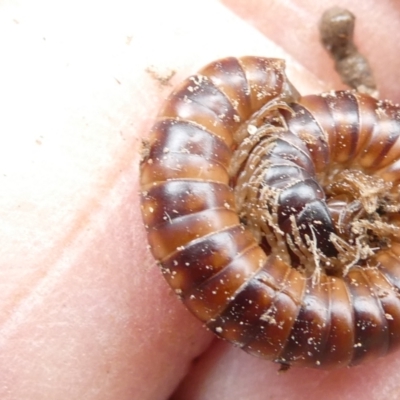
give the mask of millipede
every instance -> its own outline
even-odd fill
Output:
[[[145,140],[140,168],[142,215],[148,234],[149,248],[160,266],[165,279],[190,311],[218,336],[255,355],[277,362],[284,368],[295,366],[330,369],[356,365],[388,354],[400,346],[400,107],[359,91],[345,90],[301,97],[286,76],[284,60],[248,56],[214,61],[187,79],[170,95]]]

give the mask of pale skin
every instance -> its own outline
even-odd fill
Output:
[[[167,286],[146,246],[146,235],[141,220],[139,201],[138,166],[141,145],[159,108],[174,85],[209,61],[220,57],[252,54],[287,58],[290,79],[302,93],[342,88],[328,57],[317,40],[317,21],[323,10],[334,4],[345,6],[353,2],[319,2],[305,1],[237,0],[189,2],[183,0],[134,2],[124,0],[104,2],[85,1],[53,2],[47,0],[27,1],[0,4],[1,87],[0,150],[0,275],[0,396],[1,400],[22,399],[149,400],[172,399],[235,399],[260,400],[276,398],[295,399],[382,399],[399,399],[399,353],[357,368],[332,371],[291,370],[284,374],[277,374],[278,365],[252,357],[229,345],[215,340],[183,306]],[[360,49],[370,59],[382,97],[400,101],[399,80],[400,7],[393,2],[368,0],[351,10],[357,15],[356,41]]]

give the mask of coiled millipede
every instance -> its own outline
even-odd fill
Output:
[[[353,365],[385,355],[400,345],[400,212],[399,192],[400,170],[400,107],[354,91],[342,91],[300,97],[285,76],[283,60],[257,57],[242,57],[215,61],[187,79],[168,99],[147,139],[141,164],[142,211],[151,251],[159,263],[166,279],[190,311],[218,335],[250,353],[287,365],[329,368]]]

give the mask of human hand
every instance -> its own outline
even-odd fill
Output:
[[[259,399],[274,398],[297,399],[360,397],[367,399],[395,398],[399,396],[396,354],[364,366],[330,372],[292,369],[285,374],[277,374],[277,365],[248,355],[216,339],[192,317],[168,288],[146,247],[146,237],[140,214],[138,175],[141,141],[146,135],[161,104],[174,85],[206,63],[223,56],[251,54],[287,58],[289,78],[303,94],[341,87],[330,60],[318,42],[317,21],[323,10],[334,3],[329,1],[317,6],[309,1],[225,1],[226,6],[237,11],[239,18],[215,1],[197,3],[174,0],[167,3],[155,0],[134,4],[125,0],[105,3],[73,1],[63,4],[43,0],[33,4],[29,1],[2,5],[2,77],[1,159],[0,253],[2,281],[0,316],[0,398],[5,399],[166,399],[183,382],[173,399]],[[361,51],[369,57],[382,95],[398,102],[400,96],[394,84],[398,75],[399,11],[390,1],[370,2],[358,6],[356,39]],[[251,24],[261,30],[266,37],[252,28]],[[291,54],[310,71],[296,63]],[[177,73],[168,81],[172,69]]]

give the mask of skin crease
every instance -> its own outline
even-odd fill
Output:
[[[225,7],[215,0],[187,2],[183,0],[135,2],[124,0],[99,2],[71,0],[62,4],[46,0],[26,1],[3,1],[0,7],[1,88],[0,149],[0,275],[0,396],[1,400],[22,399],[148,400],[167,399],[303,399],[332,398],[395,399],[400,397],[399,375],[400,362],[395,354],[366,366],[329,372],[297,369],[278,375],[276,365],[250,356],[213,338],[185,309],[167,287],[146,246],[146,236],[141,220],[138,195],[138,167],[141,139],[146,135],[159,108],[173,86],[209,61],[229,55],[260,55],[287,58],[289,77],[303,94],[332,88],[331,82],[337,82],[326,55],[315,41],[316,22],[321,12],[312,1],[260,1],[258,7],[235,15],[229,8],[238,11],[244,2],[226,2]],[[400,100],[394,84],[398,79],[399,10],[394,1],[380,1],[370,7],[363,5],[358,17],[373,35],[362,50],[371,59],[382,95]],[[308,38],[292,43],[282,32],[294,22],[297,38]],[[311,70],[306,70],[293,60],[290,53]],[[176,73],[165,86],[163,78],[167,78],[173,69]],[[258,32],[262,19],[269,31]],[[381,30],[390,25],[390,38]],[[326,8],[335,2],[325,1]],[[274,41],[285,49],[276,48]]]

